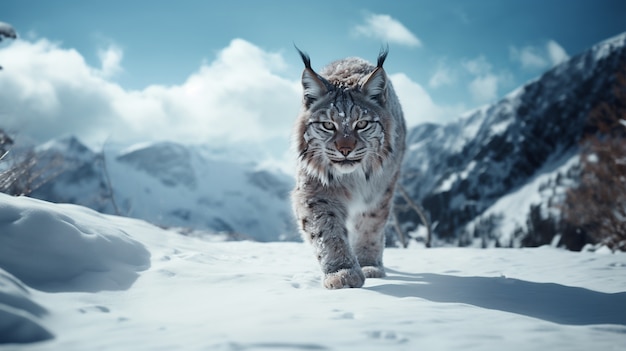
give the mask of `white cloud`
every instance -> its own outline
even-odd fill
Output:
[[[0,84],[3,88],[0,97],[0,119],[3,127],[42,141],[64,134],[75,134],[94,146],[108,138],[117,141],[175,140],[185,142],[204,142],[242,144],[253,144],[279,139],[287,140],[299,107],[301,90],[299,82],[283,78],[278,74],[286,65],[281,55],[267,52],[241,39],[235,39],[210,63],[204,64],[181,84],[171,86],[153,85],[141,90],[127,90],[108,79],[121,70],[122,51],[113,45],[100,53],[101,68],[90,67],[79,53],[42,39],[35,42],[19,40],[0,50],[0,60],[5,68],[0,75]]]
[[[549,40],[545,45],[540,47],[532,46],[526,46],[521,49],[513,46],[509,50],[510,56],[513,61],[518,61],[524,69],[533,70],[540,70],[552,67],[569,59],[569,57],[563,48],[554,40]]]
[[[548,62],[541,52],[537,48],[528,46],[521,49],[514,47],[510,47],[510,56],[515,60],[519,61],[524,69],[540,69],[544,68],[548,66]]]
[[[455,77],[453,71],[442,62],[440,62],[437,67],[435,72],[429,80],[429,87],[434,88],[438,88],[444,86],[453,84],[455,81]]]
[[[468,86],[468,89],[474,101],[478,103],[486,103],[494,101],[498,96],[498,90],[501,82],[508,79],[507,74],[501,74],[497,75],[492,72],[492,66],[486,58],[482,55],[472,60],[464,61],[462,64],[468,73],[473,76],[473,77]]]
[[[397,73],[389,75],[396,93],[401,103],[407,125],[409,128],[425,122],[440,123],[444,123],[449,121],[458,115],[462,112],[462,108],[453,108],[440,106],[435,103],[425,89],[419,84],[413,81],[403,73]]]
[[[363,36],[373,38],[392,43],[394,43],[411,47],[420,47],[422,44],[418,38],[399,21],[386,14],[370,14],[365,19],[365,24],[354,26],[353,33],[358,36]]]
[[[475,101],[481,103],[492,102],[498,97],[497,93],[498,89],[498,84],[499,80],[497,76],[492,74],[487,74],[485,75],[477,76],[470,82],[469,86],[469,90],[472,96]]]
[[[471,74],[476,75],[483,75],[491,72],[492,66],[488,61],[485,56],[480,56],[471,60],[467,60],[462,63],[463,67]]]
[[[555,40],[549,40],[546,45],[546,49],[551,62],[553,66],[559,64],[568,60],[569,56],[566,52],[563,47],[561,47]]]
[[[112,77],[122,71],[121,63],[123,56],[123,51],[118,47],[114,45],[110,45],[107,49],[98,51],[98,56],[101,62],[101,66],[100,73],[103,77],[107,78]]]

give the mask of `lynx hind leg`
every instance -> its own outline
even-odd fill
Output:
[[[362,267],[362,271],[364,276],[367,278],[382,278],[386,276],[386,274],[383,266],[379,266],[368,266]]]

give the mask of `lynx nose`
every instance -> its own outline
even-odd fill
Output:
[[[357,141],[355,137],[350,136],[346,137],[347,136],[339,136],[335,141],[335,145],[338,151],[342,153],[346,157],[351,153],[349,152],[353,151],[356,146]]]

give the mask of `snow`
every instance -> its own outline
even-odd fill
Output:
[[[460,180],[467,179],[467,178],[471,171],[475,168],[477,163],[473,159],[463,171],[458,174],[456,173],[451,173],[441,184],[437,189],[433,191],[433,193],[450,191],[455,183]]]
[[[492,135],[500,135],[505,133],[509,127],[513,122],[513,120],[511,119],[505,119],[492,125],[491,128]]]
[[[444,180],[438,188],[434,190],[435,193],[440,192],[450,191],[450,190],[455,183],[456,183],[458,179],[458,175],[456,173],[452,173]]]
[[[320,273],[309,246],[301,243],[213,242],[169,232],[138,220],[105,215],[74,205],[59,205],[23,197],[0,196],[0,350],[380,350],[455,349],[472,350],[587,349],[618,350],[623,346],[626,327],[626,254],[574,253],[549,247],[533,249],[387,249],[385,256],[388,278],[367,280],[364,288],[330,291],[321,288]]]
[[[58,210],[50,210],[46,204],[29,198],[21,198],[9,203],[0,202],[0,232],[2,233],[0,249],[0,266],[23,282],[39,290],[52,291],[60,290],[91,291],[128,288],[137,277],[137,270],[148,267],[150,254],[140,243],[132,239],[122,230],[115,227],[99,223],[102,217],[94,211],[76,206],[60,205]],[[81,220],[74,220],[86,215],[89,217]]]
[[[577,154],[567,153],[564,155],[552,160],[548,160],[527,183],[520,187],[501,197],[480,216],[471,222],[467,227],[472,228],[480,219],[492,216],[502,217],[499,223],[500,241],[506,243],[511,241],[516,228],[523,228],[528,217],[531,205],[539,205],[547,202],[546,198],[550,197],[554,193],[544,194],[541,189],[543,185],[556,178],[559,173],[564,173],[579,163],[579,158]],[[480,240],[477,240],[475,244],[478,245]]]
[[[617,48],[624,46],[626,42],[626,33],[622,33],[597,44],[592,49],[594,56],[594,60],[598,61],[610,55],[611,51]]]

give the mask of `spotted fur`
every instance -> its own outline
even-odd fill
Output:
[[[359,58],[348,58],[331,63],[318,74],[312,68],[309,56],[298,50],[305,66],[302,76],[303,95],[302,108],[295,124],[293,136],[293,145],[298,154],[296,187],[292,194],[293,209],[304,239],[312,245],[323,272],[323,284],[328,288],[361,287],[366,277],[381,277],[385,275],[382,260],[384,241],[383,229],[391,209],[391,202],[405,148],[405,123],[400,103],[383,68],[388,50],[381,51],[375,66]]]

